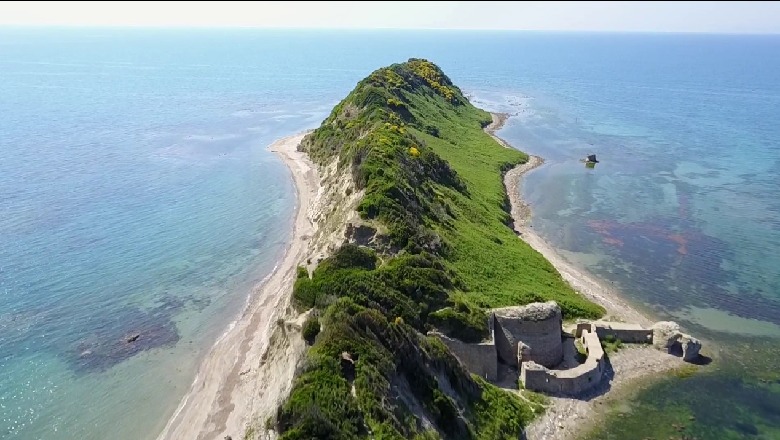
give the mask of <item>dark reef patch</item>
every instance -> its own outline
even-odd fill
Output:
[[[182,309],[201,311],[210,304],[210,299],[193,295],[181,296],[164,294],[147,307],[132,305],[107,305],[103,304],[81,305],[101,311],[75,318],[65,309],[42,307],[0,315],[0,359],[11,360],[18,354],[18,347],[29,347],[38,351],[45,350],[61,358],[75,373],[84,374],[102,372],[144,351],[175,345],[181,339],[174,318]],[[56,333],[56,338],[46,337]]]
[[[612,267],[612,272],[648,286],[643,299],[669,310],[678,309],[689,305],[724,310],[737,316],[780,324],[780,304],[749,285],[739,282],[739,274],[727,264],[736,257],[725,240],[705,234],[689,222],[676,219],[655,218],[642,222],[622,223],[612,220],[589,220],[587,225],[591,233],[595,232],[608,252],[616,254],[621,261],[628,263],[626,268]],[[736,293],[728,289],[736,287]]]
[[[143,351],[166,346],[173,346],[180,338],[178,331],[167,310],[156,309],[147,311],[134,307],[125,307],[106,316],[96,316],[87,323],[88,333],[63,354],[65,359],[73,370],[80,373],[88,373],[104,371]]]

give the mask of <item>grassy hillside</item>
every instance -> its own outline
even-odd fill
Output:
[[[470,342],[487,337],[486,308],[553,299],[559,302],[566,318],[600,316],[604,310],[576,295],[545,258],[518,239],[507,225],[509,218],[501,173],[528,159],[524,153],[502,147],[482,131],[491,115],[472,106],[437,66],[427,61],[414,59],[375,71],[355,87],[315,132],[306,138],[301,146],[318,162],[325,165],[335,159],[365,193],[357,208],[362,219],[377,231],[370,248],[347,244],[321,263],[311,276],[303,270],[295,284],[294,301],[300,309],[317,308],[322,326],[287,403],[279,411],[276,426],[285,439],[322,438],[516,438],[533,413],[532,406],[463,371],[440,342],[421,335],[433,327]]]

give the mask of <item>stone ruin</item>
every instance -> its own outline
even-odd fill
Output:
[[[652,341],[654,347],[672,353],[681,351],[683,360],[689,362],[694,362],[700,357],[701,342],[697,339],[688,334],[682,333],[678,324],[671,321],[662,321],[654,324],[652,330],[653,334]]]
[[[492,327],[496,352],[498,356],[504,363],[516,367],[526,361],[532,361],[545,366],[553,367],[559,364],[563,358],[563,345],[561,336],[562,328],[562,315],[560,307],[553,300],[545,303],[534,303],[524,306],[509,307],[494,309],[491,314]]]
[[[545,303],[534,303],[522,306],[493,309],[489,315],[490,341],[476,344],[465,343],[437,332],[429,333],[440,338],[467,370],[490,381],[497,381],[499,362],[519,369],[520,381],[526,389],[556,394],[577,395],[600,384],[604,376],[606,358],[600,339],[611,338],[627,343],[646,343],[671,353],[681,353],[685,361],[692,362],[698,359],[701,343],[695,338],[680,331],[680,326],[673,322],[659,322],[649,329],[637,324],[599,321],[577,324],[575,335],[588,353],[584,362],[572,368],[560,369],[564,356],[561,308],[553,300]]]
[[[573,368],[560,370],[552,370],[531,361],[523,363],[520,370],[520,381],[526,389],[554,394],[562,394],[573,395],[581,393],[599,384],[605,370],[605,354],[600,342],[595,325],[580,329],[578,336],[587,353],[585,362]]]

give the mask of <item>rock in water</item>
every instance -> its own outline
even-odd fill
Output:
[[[131,343],[136,341],[140,338],[140,334],[134,334],[130,336],[126,339],[127,344],[128,343]]]
[[[595,154],[591,154],[587,156],[587,162],[594,163],[598,163],[598,161]]]
[[[681,345],[683,350],[683,360],[687,362],[691,362],[696,360],[700,357],[699,353],[702,345],[699,340],[687,334],[683,334],[680,340]]]
[[[679,325],[675,322],[671,321],[661,321],[653,324],[653,346],[659,349],[664,349],[668,350],[673,344],[679,340],[682,335]]]

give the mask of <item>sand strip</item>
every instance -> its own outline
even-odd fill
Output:
[[[649,379],[661,377],[663,373],[686,365],[681,358],[665,353],[648,346],[626,346],[609,357],[612,370],[610,380],[579,398],[551,397],[549,406],[543,415],[537,418],[526,430],[527,440],[572,440],[583,434],[605,412],[600,409],[608,407],[605,403],[621,398],[647,383]],[[511,204],[511,213],[514,223],[514,228],[520,237],[552,263],[574,290],[604,307],[608,317],[649,326],[653,321],[635,309],[620,297],[619,293],[584,270],[577,267],[563,257],[534,231],[529,224],[531,209],[522,198],[522,177],[528,172],[544,164],[544,160],[537,156],[530,156],[528,161],[505,173],[504,182]],[[512,148],[507,142],[495,135],[495,131],[501,129],[509,115],[493,113],[493,122],[484,129],[506,148]]]
[[[260,285],[256,286],[245,310],[216,343],[204,360],[190,389],[157,440],[222,440],[228,436],[234,439],[242,439],[248,426],[257,424],[258,420],[272,414],[288,394],[298,358],[304,347],[299,338],[295,339],[287,330],[295,326],[279,324],[284,320],[294,316],[289,306],[297,266],[306,260],[310,253],[310,242],[317,226],[313,220],[313,206],[317,206],[320,190],[320,181],[317,170],[306,155],[295,150],[306,132],[275,141],[268,149],[278,154],[292,174],[297,193],[293,231],[290,243],[284,257],[270,276]]]

